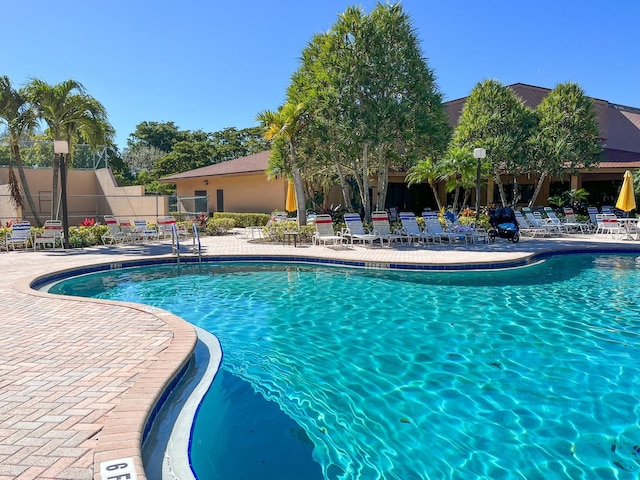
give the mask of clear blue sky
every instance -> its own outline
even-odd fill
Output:
[[[297,69],[300,54],[314,34],[329,29],[348,5],[362,6],[369,13],[376,1],[318,0],[281,0],[272,2],[243,0],[112,0],[108,2],[71,0],[56,3],[49,0],[25,0],[3,4],[1,75],[7,75],[19,87],[35,76],[51,84],[72,78],[84,84],[90,94],[104,104],[117,133],[116,142],[121,148],[141,121],[172,121],[185,130],[219,131],[227,127],[244,128],[254,126],[256,114],[265,109],[277,109],[282,102],[292,73]],[[625,105],[640,107],[640,36],[637,31],[640,18],[640,2],[629,0],[545,0],[518,2],[491,0],[405,0],[400,3],[411,18],[429,66],[435,71],[445,101],[467,96],[478,82],[492,77],[507,85],[518,82],[551,88],[569,80],[581,84],[587,95]]]

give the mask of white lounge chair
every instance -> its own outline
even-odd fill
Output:
[[[516,211],[514,212],[517,225],[520,233],[524,236],[530,236],[533,238],[537,236],[545,236],[550,235],[550,231],[548,229],[531,225],[520,211]]]
[[[533,227],[538,228],[542,228],[546,230],[548,235],[556,234],[560,236],[560,230],[558,226],[543,221],[540,214],[536,215],[527,207],[523,207],[522,211],[528,223]]]
[[[173,234],[173,227],[175,224],[177,233],[179,237],[186,237],[190,236],[188,229],[183,225],[179,225],[174,217],[170,216],[160,217],[157,224],[158,226],[158,238],[172,238]]]
[[[148,241],[154,240],[158,238],[158,231],[147,224],[146,219],[134,219],[134,225],[133,236],[135,240],[139,240],[143,242]]]
[[[435,242],[435,237],[421,227],[417,222],[416,215],[412,212],[401,212],[399,215],[403,230],[403,234],[407,236],[411,242],[416,241],[423,244],[427,244],[430,241]]]
[[[425,223],[425,227],[426,231],[441,243],[443,238],[447,240],[450,245],[455,241],[467,243],[467,236],[461,233],[448,232],[444,230],[438,218],[437,212],[424,212],[423,216]]]
[[[322,244],[326,246],[328,242],[334,245],[343,245],[347,241],[346,237],[339,235],[335,232],[332,219],[330,215],[322,214],[316,216],[315,223],[316,231],[312,237],[312,241],[313,245]]]
[[[45,249],[47,245],[51,245],[51,248],[55,248],[58,243],[62,247],[63,231],[62,221],[58,220],[46,220],[43,229],[42,233],[36,235],[33,239],[33,244],[34,252],[40,244]]]
[[[22,245],[26,249],[32,237],[31,234],[31,226],[29,221],[22,221],[18,222],[14,222],[11,226],[11,231],[5,241],[5,246],[8,252],[10,245],[14,250],[18,245]]]
[[[344,219],[346,226],[345,230],[343,231],[343,235],[348,239],[350,243],[359,242],[365,245],[368,243],[372,246],[376,239],[382,243],[382,239],[377,235],[370,233],[365,229],[359,214],[355,213],[344,213]]]
[[[590,231],[589,223],[585,222],[580,222],[578,221],[572,208],[568,207],[564,207],[563,211],[565,215],[565,219],[564,223],[568,230],[577,232],[579,230],[582,234],[587,233]]]
[[[113,216],[109,215],[105,215],[105,223],[108,229],[108,232],[102,235],[101,239],[104,245],[122,243],[126,240],[126,236],[120,229],[117,219]]]
[[[554,210],[551,207],[548,206],[544,207],[544,212],[548,218],[542,220],[546,223],[551,224],[557,226],[560,233],[569,233],[569,229],[567,225],[556,215]]]
[[[387,211],[372,211],[373,233],[381,239],[381,243],[384,247],[384,241],[386,241],[388,246],[390,246],[392,242],[402,242],[402,235],[398,234],[392,232]]]

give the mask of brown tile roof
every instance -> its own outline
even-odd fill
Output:
[[[604,100],[593,98],[600,134],[605,150],[605,162],[627,162],[640,160],[640,120],[640,109],[611,103]],[[524,100],[525,104],[531,108],[535,108],[552,89],[517,83],[509,86]],[[462,98],[445,103],[450,119],[450,124],[455,128],[467,98]]]
[[[264,172],[267,167],[269,159],[270,151],[264,151],[255,154],[215,164],[184,172],[161,178],[159,181],[167,183],[171,183],[176,180],[202,177],[228,175],[234,175]]]

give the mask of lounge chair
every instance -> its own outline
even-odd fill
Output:
[[[448,232],[444,230],[439,220],[437,212],[424,212],[423,216],[425,223],[425,227],[426,231],[441,243],[443,238],[447,240],[451,245],[454,241],[467,243],[467,236],[461,233]]]
[[[552,208],[547,205],[544,209],[544,213],[546,214],[547,218],[543,220],[546,223],[551,224],[557,226],[559,231],[562,233],[569,233],[569,229],[565,222],[564,222],[557,216]]]
[[[28,245],[32,238],[31,233],[31,226],[29,221],[22,221],[18,222],[14,222],[11,226],[11,231],[5,241],[5,246],[8,252],[10,245],[14,250],[17,245],[23,245],[25,249],[29,246]]]
[[[416,241],[427,245],[429,241],[435,242],[435,237],[421,227],[417,222],[416,215],[412,212],[402,212],[398,215],[402,224],[403,234],[409,238],[410,242]]]
[[[402,242],[402,235],[392,232],[389,220],[389,217],[386,211],[372,211],[373,233],[381,239],[381,245],[383,245],[385,240],[390,247],[391,242]]]
[[[134,235],[134,226],[131,222],[129,218],[123,217],[117,217],[117,221],[120,231],[124,238],[124,241],[132,242],[136,239]]]
[[[524,236],[530,236],[533,238],[539,235],[542,236],[550,235],[550,230],[542,227],[537,227],[529,223],[521,211],[515,211],[515,218],[518,225],[519,232]]]
[[[533,227],[538,228],[542,228],[546,230],[548,235],[556,234],[560,235],[560,231],[559,227],[550,223],[545,223],[538,212],[537,216],[527,207],[523,207],[522,211],[528,223]]]
[[[158,220],[158,238],[173,238],[173,227],[175,224],[177,233],[179,237],[188,237],[190,234],[187,228],[183,225],[179,225],[174,217],[170,216],[160,217]]]
[[[452,212],[445,212],[445,221],[447,225],[447,231],[452,233],[465,234],[467,243],[471,240],[471,243],[489,243],[489,236],[486,229],[472,225],[463,225],[461,224],[457,215]]]
[[[34,252],[40,244],[45,249],[47,245],[51,245],[51,248],[55,248],[58,243],[62,247],[63,239],[63,228],[61,220],[46,220],[44,226],[42,233],[36,235],[33,239],[33,244]]]
[[[569,231],[577,231],[579,230],[582,234],[587,233],[590,231],[589,223],[585,222],[580,222],[578,221],[572,208],[568,207],[564,207],[563,211],[565,215],[565,219],[564,223]]]
[[[342,234],[348,239],[350,243],[359,242],[365,245],[368,243],[372,246],[375,241],[378,240],[382,243],[381,237],[372,233],[364,228],[360,215],[356,213],[345,213],[344,216],[346,227]]]
[[[312,242],[314,245],[321,244],[327,245],[328,241],[335,245],[341,245],[345,244],[347,240],[344,236],[336,234],[331,216],[326,214],[316,215],[315,223],[316,231],[312,237]]]
[[[145,219],[134,219],[134,225],[133,236],[135,240],[138,240],[143,242],[158,239],[158,231],[148,225]]]
[[[597,207],[590,206],[587,210],[590,218],[590,229],[591,231],[595,231],[597,227],[597,219],[596,215],[599,214]]]
[[[105,223],[108,229],[108,232],[102,235],[101,239],[104,245],[122,243],[126,240],[126,236],[120,229],[117,219],[113,216],[109,215],[105,215]]]

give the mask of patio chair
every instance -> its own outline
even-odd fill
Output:
[[[467,243],[467,238],[464,234],[445,231],[442,226],[438,217],[438,212],[424,212],[423,216],[425,223],[425,227],[426,231],[440,242],[441,244],[444,237],[451,245],[454,241]]]
[[[117,217],[117,222],[121,233],[124,237],[124,241],[131,242],[135,241],[134,232],[134,226],[131,222],[129,218],[123,217]]]
[[[36,235],[33,239],[33,249],[36,250],[38,245],[42,245],[45,249],[47,245],[51,245],[52,250],[58,243],[62,248],[63,232],[62,220],[46,220],[43,229],[42,233]]]
[[[346,226],[342,233],[353,246],[353,242],[359,242],[364,245],[368,243],[372,246],[375,241],[378,240],[382,243],[382,239],[377,235],[371,233],[364,228],[360,215],[356,213],[344,213],[344,219]]]
[[[538,211],[537,216],[527,207],[523,207],[522,211],[528,223],[533,227],[546,229],[548,235],[556,234],[560,235],[560,230],[558,226],[551,223],[544,222]]]
[[[549,229],[534,226],[529,223],[521,211],[515,211],[514,213],[520,234],[526,236],[530,236],[533,238],[539,235],[542,236],[550,235]]]
[[[568,207],[564,207],[563,211],[565,215],[565,219],[564,223],[569,231],[577,231],[579,230],[582,234],[587,233],[591,230],[588,222],[580,222],[578,221],[572,208]]]
[[[388,246],[390,246],[392,242],[402,242],[403,238],[402,235],[392,232],[388,215],[386,211],[372,211],[373,233],[381,239],[381,245],[384,246],[384,241],[386,241]]]
[[[568,226],[556,215],[554,210],[551,207],[548,206],[544,207],[544,212],[548,218],[542,220],[543,222],[557,226],[559,231],[562,233],[569,233]]]
[[[108,229],[107,233],[103,234],[101,238],[104,245],[111,244],[123,243],[126,239],[126,235],[121,232],[117,219],[113,216],[109,215],[105,215],[105,224]]]
[[[445,222],[447,226],[446,230],[452,233],[463,234],[466,236],[466,241],[473,243],[489,243],[489,236],[487,231],[483,228],[474,226],[475,224],[466,226],[461,224],[457,215],[452,212],[445,212]]]
[[[31,240],[31,226],[29,221],[22,221],[18,222],[14,222],[11,226],[11,231],[8,236],[5,240],[5,245],[7,252],[10,246],[15,250],[16,246],[23,245],[25,249],[27,248],[29,243]]]
[[[334,245],[342,245],[346,243],[346,237],[336,234],[331,216],[326,214],[316,215],[315,223],[316,231],[312,237],[312,241],[313,245],[322,244],[326,246],[329,241]]]
[[[188,230],[184,225],[179,225],[174,217],[170,216],[160,217],[157,222],[158,228],[158,238],[172,238],[173,234],[173,225],[176,225],[176,230],[179,238],[191,236]]]
[[[412,244],[415,240],[419,243],[426,244],[430,241],[435,242],[435,237],[421,227],[417,222],[416,215],[412,212],[402,212],[398,215],[402,224],[402,233],[409,239]]]
[[[158,231],[150,226],[145,219],[134,219],[134,226],[133,235],[135,239],[143,242],[158,239]]]
[[[598,207],[590,206],[587,210],[588,214],[590,218],[590,229],[591,231],[595,231],[597,227],[597,217],[596,217],[599,212],[597,208]]]

